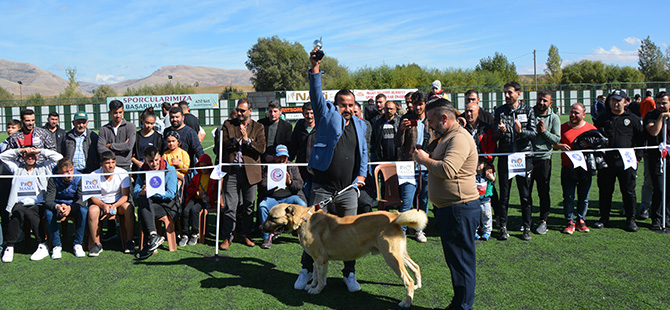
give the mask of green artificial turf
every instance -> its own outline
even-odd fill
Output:
[[[103,243],[105,251],[97,258],[74,258],[71,249],[72,236],[67,236],[62,259],[33,262],[28,259],[36,245],[34,241],[29,248],[19,243],[13,264],[0,264],[0,309],[60,309],[64,308],[143,309],[393,309],[406,293],[401,281],[388,267],[381,256],[365,256],[357,261],[357,276],[363,291],[350,294],[341,279],[342,262],[331,262],[327,287],[320,295],[310,295],[292,288],[300,267],[301,248],[296,237],[285,234],[269,251],[234,243],[229,250],[221,253],[230,256],[222,262],[204,261],[203,256],[214,253],[214,214],[210,214],[207,245],[181,247],[175,252],[168,252],[166,244],[147,261],[136,261],[129,255],[120,253],[121,245],[118,239]],[[528,242],[520,240],[521,232],[509,231],[512,236],[508,241],[490,240],[477,247],[477,283],[475,309],[667,309],[670,298],[667,282],[670,275],[670,253],[665,247],[669,245],[670,236],[650,232],[650,220],[638,221],[641,230],[637,233],[625,233],[620,192],[615,191],[612,223],[615,227],[568,235],[560,233],[565,224],[561,205],[560,158],[554,154],[551,191],[552,206],[547,235],[536,235]],[[422,245],[408,238],[408,250],[414,261],[421,266],[424,286],[416,291],[414,309],[444,308],[453,295],[450,278],[432,216],[429,211],[428,243]],[[512,185],[509,228],[521,224],[516,186]],[[589,226],[598,219],[598,190],[594,177],[587,221]],[[536,189],[533,194],[535,224],[539,211]],[[638,195],[642,180],[642,168],[640,164],[638,183]],[[209,136],[202,145],[210,146],[213,140]],[[494,228],[494,238],[499,234]]]

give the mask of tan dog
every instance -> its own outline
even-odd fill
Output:
[[[426,225],[428,220],[425,212],[412,209],[401,214],[382,211],[373,212],[355,216],[338,217],[321,211],[315,212],[310,208],[297,205],[280,204],[270,209],[267,220],[261,225],[263,231],[270,233],[284,230],[288,232],[298,231],[300,243],[304,249],[314,260],[313,282],[305,288],[311,294],[317,294],[321,292],[326,284],[328,260],[340,260],[344,261],[355,260],[370,252],[374,254],[381,253],[387,263],[402,280],[407,292],[405,299],[399,303],[399,307],[409,307],[412,303],[414,290],[421,287],[420,267],[408,256],[406,245],[406,238],[401,226],[407,226],[419,230],[423,229]],[[405,267],[409,268],[414,273],[416,280],[416,286],[410,276]]]

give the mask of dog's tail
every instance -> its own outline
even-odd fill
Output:
[[[399,214],[399,216],[395,219],[394,223],[398,225],[411,227],[416,230],[422,230],[426,227],[428,220],[426,213],[422,211],[415,209],[411,209],[407,211]]]

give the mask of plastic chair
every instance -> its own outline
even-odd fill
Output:
[[[385,164],[380,164],[375,167],[374,174],[375,184],[377,189],[378,210],[387,210],[391,206],[400,206],[402,203],[399,193],[399,183],[395,163],[389,163]],[[384,197],[381,196],[382,190],[380,190],[380,174],[382,175],[384,183],[383,188]]]

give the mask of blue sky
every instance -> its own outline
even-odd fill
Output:
[[[288,41],[297,41],[310,50],[314,39],[322,36],[326,53],[351,69],[369,66],[415,63],[429,68],[474,68],[480,59],[501,52],[516,64],[518,72],[526,74],[533,71],[532,49],[538,50],[538,72],[542,71],[551,43],[557,46],[565,64],[583,59],[601,60],[611,64],[636,66],[639,40],[649,35],[665,51],[670,41],[666,1],[168,1],[0,1],[0,58],[34,64],[64,77],[66,67],[77,67],[79,80],[111,84],[122,80],[145,77],[162,66],[179,64],[245,70],[246,51],[261,37],[277,36]],[[663,12],[663,16],[654,16],[654,12]]]

